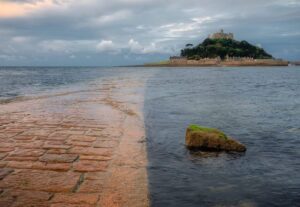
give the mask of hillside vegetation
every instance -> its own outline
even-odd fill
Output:
[[[194,47],[190,44],[187,44],[185,49],[181,49],[181,56],[190,59],[211,58],[215,58],[219,57],[224,60],[227,55],[230,57],[250,57],[256,59],[268,59],[272,58],[272,55],[268,54],[265,50],[259,47],[252,45],[246,41],[239,41],[231,39],[213,39],[207,38],[200,44]]]

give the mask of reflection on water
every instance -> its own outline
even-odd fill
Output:
[[[145,122],[147,131],[149,167],[148,171],[152,206],[158,207],[175,206],[252,206],[299,206],[300,200],[300,138],[299,134],[300,118],[300,67],[296,68],[218,68],[202,69],[184,68],[160,69],[147,83],[145,107]],[[236,153],[209,152],[189,151],[184,146],[186,127],[192,123],[218,128],[247,146],[247,152],[242,154]]]
[[[245,152],[239,153],[241,152],[215,152],[211,151],[193,150],[189,150],[190,157],[188,158],[192,161],[193,161],[197,162],[199,159],[199,161],[203,161],[203,159],[212,158],[216,158],[221,157],[224,159],[239,159],[240,157],[245,155]],[[226,157],[226,158],[223,157],[227,156]]]

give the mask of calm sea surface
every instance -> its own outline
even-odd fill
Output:
[[[47,93],[47,94],[56,93],[60,90],[62,91],[79,89],[86,86],[87,83],[91,83],[92,81],[107,77],[118,75],[119,73],[114,72],[113,68],[100,68],[78,67],[0,67],[0,101],[6,100],[10,100],[15,98],[27,96],[35,96]]]
[[[214,68],[206,69],[161,69],[148,82],[145,106],[145,120],[147,131],[149,167],[148,171],[150,186],[152,206],[158,207],[239,206],[244,207],[259,206],[264,207],[275,206],[282,207],[300,206],[300,67],[296,68]],[[207,154],[187,151],[184,145],[185,128],[192,123],[218,128],[245,144],[249,150],[244,154],[213,153]]]
[[[148,171],[151,201],[153,207],[226,206],[239,206],[243,207],[262,206],[300,206],[300,67],[278,68],[135,68],[31,68],[9,68],[1,67],[0,72],[0,100],[12,100],[18,97],[36,96],[42,94],[56,93],[60,91],[76,90],[88,86],[93,85],[95,81],[112,77],[121,78],[125,76],[130,76],[146,80],[144,112],[147,138],[147,145],[149,164]],[[219,128],[246,145],[248,149],[246,153],[240,154],[190,152],[184,147],[185,128],[192,123]]]

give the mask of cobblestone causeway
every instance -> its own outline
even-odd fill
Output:
[[[106,84],[97,89],[76,92],[0,105],[0,207],[65,207],[118,206],[148,206],[148,200],[145,145],[141,141],[144,137],[144,129],[139,108],[138,94],[134,90],[140,85],[126,84],[126,81]],[[127,88],[128,98],[137,102],[128,103],[118,95],[120,87]]]

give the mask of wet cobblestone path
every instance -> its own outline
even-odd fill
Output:
[[[135,90],[140,87],[139,83],[127,84],[129,80],[110,82],[96,89],[79,91],[0,105],[0,207],[63,207],[120,206],[148,206],[148,198],[146,164],[146,155],[144,143],[144,131],[140,105],[141,98]],[[124,91],[119,91],[120,87]]]

